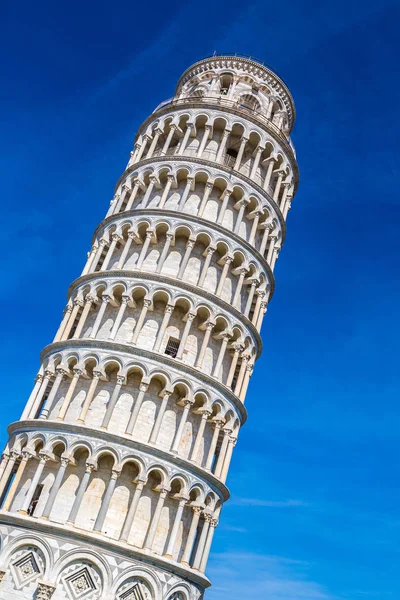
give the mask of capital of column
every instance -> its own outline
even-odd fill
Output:
[[[36,596],[37,600],[50,600],[54,593],[56,589],[55,585],[41,581],[39,581],[37,585],[37,587]]]

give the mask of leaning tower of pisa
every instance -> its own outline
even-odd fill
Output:
[[[0,600],[199,600],[210,583],[205,573],[213,536],[229,491],[225,484],[238,433],[246,418],[244,402],[253,367],[261,351],[260,328],[274,289],[274,267],[285,237],[287,216],[298,181],[295,153],[289,136],[294,120],[294,105],[286,85],[272,70],[254,59],[235,56],[212,56],[191,66],[180,78],[173,98],[160,104],[139,128],[128,164],[116,184],[114,197],[103,221],[97,226],[83,271],[70,285],[63,318],[53,341],[42,350],[40,368],[22,416],[9,427],[9,439],[0,464]]]

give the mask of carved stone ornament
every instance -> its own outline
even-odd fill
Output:
[[[36,595],[36,599],[39,600],[50,600],[55,591],[56,587],[48,583],[42,582],[38,582],[38,585]]]

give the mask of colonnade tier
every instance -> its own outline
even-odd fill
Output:
[[[216,223],[222,223],[230,231],[234,231],[245,239],[249,239],[250,235],[259,234],[267,226],[273,226],[274,234],[281,246],[286,230],[285,222],[291,206],[292,190],[282,174],[277,173],[273,185],[272,196],[250,179],[237,173],[225,164],[216,169],[214,162],[186,156],[153,156],[133,165],[128,164],[127,168],[117,184],[114,197],[111,201],[108,215],[135,208],[147,208],[150,212],[157,207],[167,210],[174,210]],[[258,238],[250,243],[260,245]],[[269,166],[268,171],[275,176],[273,169]],[[257,216],[256,227],[253,222]]]
[[[186,568],[201,569],[208,538],[204,537],[200,549],[201,528],[196,527],[200,519],[204,525],[218,519],[222,501],[228,491],[208,484],[201,478],[171,461],[162,460],[139,450],[129,450],[125,446],[91,437],[90,432],[83,438],[66,431],[21,431],[21,424],[15,424],[10,441],[0,464],[0,493],[3,493],[10,469],[16,469],[16,476],[6,496],[3,510],[13,513],[25,514],[57,524],[73,525],[83,530],[97,532],[140,550],[146,550],[180,563]],[[43,485],[39,501],[32,508],[32,499],[39,479]]]
[[[293,154],[289,152],[271,136],[259,129],[248,130],[248,126],[236,119],[230,121],[222,111],[203,106],[196,110],[179,109],[176,105],[160,118],[155,113],[138,136],[128,166],[134,165],[145,159],[157,157],[184,157],[188,159],[199,159],[230,168],[238,178],[251,179],[252,184],[262,188],[264,196],[276,200],[280,191],[276,191],[278,179],[281,171],[283,179],[294,194],[298,184],[298,173]]]
[[[178,281],[189,280],[189,266],[194,266],[194,274],[189,281],[194,285],[200,285],[204,290],[204,281],[207,277],[209,266],[222,267],[228,259],[230,266],[230,274],[237,275],[237,269],[245,269],[247,277],[258,281],[258,286],[263,289],[268,289],[272,295],[274,284],[273,271],[280,249],[277,245],[277,236],[273,229],[273,225],[266,226],[262,231],[260,242],[257,250],[234,232],[229,231],[218,225],[211,226],[207,223],[196,223],[196,219],[188,214],[178,219],[175,212],[156,209],[149,213],[145,208],[107,217],[95,231],[92,247],[82,274],[101,270],[134,268],[138,270],[147,270],[175,277]],[[197,265],[193,263],[196,256],[200,261]],[[176,256],[173,252],[181,252],[181,256]],[[205,287],[215,292],[215,288]],[[204,266],[208,254],[210,257]]]
[[[201,600],[209,583],[204,573],[223,502],[229,498],[226,480],[234,448],[246,416],[244,402],[255,363],[261,352],[261,327],[275,286],[274,269],[286,235],[286,219],[299,181],[295,153],[289,136],[294,118],[294,104],[283,81],[259,63],[236,57],[212,57],[191,67],[180,79],[174,99],[160,104],[139,129],[127,167],[117,183],[107,214],[95,231],[82,273],[70,285],[63,317],[53,341],[44,348],[34,386],[19,421],[10,426],[8,442],[0,463],[0,544],[12,538],[30,541],[0,547],[0,600],[19,594],[22,600],[80,600],[84,597],[96,600]],[[51,555],[57,546],[57,556],[75,552],[74,566]]]

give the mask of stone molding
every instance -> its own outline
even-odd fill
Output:
[[[239,322],[244,323],[249,332],[253,338],[257,349],[256,359],[261,355],[262,349],[262,339],[257,329],[250,320],[234,307],[228,303],[201,288],[174,278],[159,274],[134,270],[130,271],[121,270],[97,271],[80,277],[73,281],[69,287],[67,294],[69,299],[73,292],[83,284],[96,279],[104,280],[112,277],[117,279],[126,278],[137,280],[139,275],[141,279],[148,281],[154,280],[157,283],[166,283],[176,288],[178,283],[180,287],[193,294],[192,288],[196,287],[196,295],[208,300],[212,304],[216,305],[227,312],[233,315]]]
[[[172,163],[176,161],[184,163],[192,163],[212,168],[217,168],[228,175],[232,175],[232,169],[222,164],[193,156],[181,155],[165,155],[142,159],[128,167],[121,175],[118,179],[114,189],[115,195],[119,187],[125,180],[128,175],[138,169],[139,166],[146,165],[153,163]],[[286,237],[286,223],[278,204],[273,200],[267,192],[251,179],[241,173],[235,171],[235,175],[239,180],[243,180],[243,184],[253,187],[261,197],[266,197],[270,205],[275,211],[280,224],[282,235],[282,244]],[[211,223],[208,220],[193,215],[198,221],[202,222]],[[226,232],[233,233],[216,223],[212,222],[212,226],[218,226]],[[179,216],[190,216],[189,213],[179,212]],[[179,211],[168,211],[163,209],[163,212],[173,212],[177,213]],[[293,195],[295,194],[297,188],[295,184]],[[244,242],[243,238],[239,238]],[[150,208],[148,210],[154,210]]]
[[[184,213],[178,213],[181,223],[185,219],[190,222],[195,223],[199,223],[232,239],[239,245],[243,246],[247,252],[252,253],[265,270],[270,288],[270,298],[272,298],[275,288],[275,278],[270,266],[265,258],[251,245],[244,239],[216,223],[210,225],[210,221]],[[153,215],[173,218],[177,219],[177,211],[173,211],[161,209],[149,209],[136,209],[111,215],[102,221],[95,230],[92,237],[92,246],[101,231],[108,225],[113,223],[117,220],[125,220],[130,217],[139,216],[146,216]],[[175,282],[176,278],[172,277],[172,278]],[[185,282],[179,281],[180,284]],[[283,238],[281,242],[283,245]]]
[[[203,385],[209,386],[217,389],[220,394],[233,404],[240,416],[242,426],[247,418],[247,412],[243,404],[233,392],[219,381],[195,368],[181,362],[177,365],[174,359],[168,357],[168,355],[161,355],[142,348],[132,347],[114,342],[99,340],[76,340],[70,339],[68,340],[54,342],[46,346],[42,351],[40,357],[42,363],[47,356],[54,352],[70,348],[95,348],[107,351],[116,352],[137,357],[141,356],[157,363],[161,362],[175,370],[178,367],[180,371],[186,372],[194,378],[201,381]]]
[[[204,480],[215,493],[225,501],[229,499],[230,493],[226,485],[221,482],[214,474],[198,466],[194,463],[177,455],[152,445],[99,429],[91,428],[85,425],[73,424],[66,422],[43,420],[39,421],[35,420],[26,420],[12,423],[8,428],[9,434],[17,434],[21,429],[23,432],[40,430],[59,431],[64,433],[72,433],[81,437],[83,433],[91,438],[133,449],[144,454],[154,457],[154,456],[173,465],[177,465],[184,470]]]
[[[53,522],[36,519],[20,514],[7,513],[0,509],[0,524],[11,525],[25,529],[29,531],[34,531],[55,536],[58,541],[65,540],[65,542],[82,542],[91,546],[118,556],[125,556],[126,560],[133,558],[144,563],[150,567],[154,565],[164,570],[167,574],[174,573],[180,577],[204,588],[208,588],[211,584],[208,578],[199,571],[186,567],[182,564],[161,556],[128,545],[92,532],[87,532],[66,526]]]

